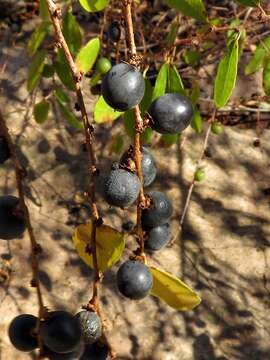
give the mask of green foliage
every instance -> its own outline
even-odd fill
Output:
[[[203,0],[180,0],[182,1],[176,0],[165,0],[165,2],[168,6],[172,7],[181,12],[185,15],[188,16],[195,18],[195,19],[203,22],[207,22],[206,14],[204,5],[202,1]]]
[[[81,72],[86,73],[91,70],[91,69],[96,61],[97,58],[100,50],[100,42],[99,38],[94,38],[89,41],[80,51],[76,58],[76,63],[78,68]]]
[[[74,91],[76,90],[74,82],[70,68],[65,57],[64,53],[62,49],[59,49],[58,52],[57,56],[57,60],[54,64],[55,70],[59,78],[68,90]]]
[[[251,7],[255,7],[259,5],[260,5],[260,0],[235,0],[242,5]]]
[[[192,118],[191,125],[191,126],[197,133],[201,133],[202,129],[202,118],[200,113],[198,109],[196,107],[194,110],[194,114]]]
[[[263,40],[262,40],[260,45],[259,46],[258,45],[254,54],[251,58],[248,64],[246,65],[245,70],[245,74],[248,75],[252,74],[259,70],[263,65],[265,59],[270,53],[270,37],[268,37]]]
[[[76,129],[81,129],[83,128],[83,124],[77,118],[69,109],[66,103],[66,102],[61,100],[61,97],[57,96],[56,97],[56,98],[60,111],[61,112],[63,116],[72,127]]]
[[[163,147],[169,147],[177,143],[177,142],[179,138],[179,134],[166,134],[162,135],[161,139],[161,143]]]
[[[269,96],[270,96],[270,58],[268,58],[264,66],[263,73],[263,87],[266,95]]]
[[[79,0],[80,3],[83,8],[88,12],[97,12],[102,10],[106,7],[109,2],[109,0]]]
[[[40,0],[39,3],[39,14],[42,19],[42,20],[47,21],[50,19],[49,13],[47,8],[46,1],[44,0]]]
[[[227,52],[222,59],[219,64],[217,74],[215,80],[214,93],[214,97],[215,103],[218,108],[225,106],[231,96],[232,93],[235,86],[237,76],[238,64],[239,53],[238,46],[238,38],[234,39],[236,40],[231,41],[227,48]]]
[[[82,31],[76,19],[71,12],[67,12],[63,20],[63,34],[70,50],[73,55],[77,53],[81,46],[82,42]]]
[[[43,100],[36,104],[35,104],[33,112],[35,120],[37,123],[42,124],[47,120],[49,112],[50,106],[50,102],[44,99]]]
[[[54,66],[53,65],[45,64],[43,69],[42,76],[46,78],[49,78],[53,76],[55,72]]]
[[[174,22],[171,24],[171,28],[169,32],[166,37],[166,43],[169,47],[173,46],[176,39],[179,27],[179,26],[178,22]]]
[[[28,69],[27,89],[30,93],[34,90],[37,85],[39,81],[43,71],[45,58],[47,54],[48,53],[44,50],[41,50],[37,51]]]
[[[180,75],[175,65],[170,65],[168,69],[169,73],[167,79],[167,91],[173,93],[179,93],[183,95],[186,95],[186,91],[185,91],[183,83]]]
[[[199,65],[201,58],[201,53],[198,51],[192,50],[188,50],[184,52],[183,57],[184,60],[187,65],[192,65],[190,66],[195,67]]]
[[[123,112],[119,112],[110,107],[105,101],[103,97],[104,96],[100,96],[97,101],[94,108],[94,119],[96,123],[100,123],[109,122],[116,120],[122,113]]]
[[[161,67],[158,74],[155,84],[155,86],[153,91],[152,100],[154,100],[159,97],[165,94],[167,85],[168,73],[169,65],[168,63],[164,63]]]
[[[42,43],[45,37],[48,33],[49,27],[50,27],[50,23],[46,22],[42,22],[31,35],[27,45],[27,49],[30,56],[33,56],[36,52]]]
[[[116,134],[115,137],[114,135],[110,144],[110,153],[120,154],[123,150],[124,144],[124,139],[122,134]]]
[[[70,103],[70,99],[69,97],[61,88],[57,88],[56,90],[55,88],[54,94],[55,96],[58,100],[59,101],[64,105],[65,104]]]

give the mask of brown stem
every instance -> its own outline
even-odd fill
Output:
[[[63,50],[72,74],[76,90],[77,102],[80,108],[82,118],[83,122],[88,156],[88,164],[90,177],[88,195],[91,205],[91,209],[93,221],[93,226],[91,240],[91,246],[95,273],[95,277],[93,287],[93,296],[89,303],[97,306],[98,290],[98,284],[100,280],[100,276],[98,268],[96,248],[96,235],[97,223],[99,219],[99,214],[95,197],[95,176],[99,174],[96,165],[96,161],[94,145],[94,129],[88,118],[81,87],[81,75],[74,61],[61,29],[61,12],[53,0],[46,0],[47,5],[54,28],[55,32],[55,36],[58,44]]]
[[[1,111],[0,112],[0,132],[5,138],[8,144],[9,149],[14,166],[17,188],[18,192],[20,209],[23,213],[31,244],[31,257],[32,277],[31,286],[35,287],[39,306],[37,327],[36,330],[38,335],[38,339],[40,351],[42,354],[43,347],[41,339],[39,335],[40,320],[44,317],[45,309],[42,295],[40,282],[39,277],[39,264],[38,260],[41,250],[41,246],[37,242],[33,230],[31,222],[28,208],[25,202],[25,196],[24,191],[23,180],[25,176],[25,171],[22,167],[17,156],[15,146],[9,133],[9,130],[7,126]]]
[[[144,240],[141,222],[142,210],[145,203],[145,199],[143,187],[143,178],[141,164],[142,157],[141,150],[141,140],[140,138],[141,130],[143,127],[143,121],[141,115],[139,106],[138,105],[133,108],[133,112],[135,120],[134,150],[134,160],[136,167],[137,175],[141,182],[141,187],[138,201],[137,202],[137,219],[136,230],[139,241],[140,246],[139,253],[144,259]],[[127,32],[128,46],[129,44],[130,59],[134,58],[137,54],[134,35],[132,16],[131,8],[132,0],[123,0],[123,10],[125,18]]]

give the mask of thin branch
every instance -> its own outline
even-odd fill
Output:
[[[145,203],[145,199],[143,187],[143,179],[141,163],[142,158],[141,149],[141,141],[140,137],[143,126],[143,121],[141,115],[139,106],[138,105],[133,108],[133,110],[135,121],[134,149],[134,160],[136,167],[137,175],[139,178],[141,183],[141,187],[139,197],[137,203],[137,217],[136,232],[139,239],[140,248],[139,253],[144,259],[144,240],[141,222],[142,208]],[[123,9],[126,25],[128,42],[131,62],[136,61],[137,53],[135,42],[133,26],[132,13],[131,8],[132,0],[123,0]]]
[[[46,309],[45,309],[41,290],[41,286],[39,276],[39,254],[41,253],[42,249],[40,245],[36,240],[31,222],[30,217],[29,211],[25,201],[24,187],[23,182],[26,173],[20,163],[16,153],[16,149],[11,137],[7,125],[0,110],[0,132],[4,137],[7,141],[12,160],[13,161],[19,200],[20,209],[23,213],[31,244],[31,259],[32,275],[31,286],[35,288],[36,290],[39,308],[38,315],[38,319],[36,331],[37,331],[38,341],[41,354],[43,347],[41,339],[39,335],[40,321],[44,317]]]

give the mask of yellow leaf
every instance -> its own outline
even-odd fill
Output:
[[[151,291],[151,295],[159,298],[175,309],[181,311],[186,311],[191,310],[195,307],[200,304],[201,300],[199,296],[190,288],[186,284],[176,277],[160,269],[153,267],[149,267],[153,277],[153,286]]]
[[[114,265],[120,258],[122,253],[125,246],[125,238],[124,234],[119,232],[112,228],[106,225],[103,225],[97,228],[96,237],[97,253],[97,257],[99,270],[103,272]],[[91,241],[92,223],[79,225],[75,230],[73,236],[73,242],[76,249],[79,255],[82,259],[89,267],[93,268],[93,257],[86,252],[86,247],[88,243],[89,245]]]

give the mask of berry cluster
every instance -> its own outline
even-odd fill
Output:
[[[74,316],[68,312],[64,311],[54,311],[46,314],[46,319],[40,321],[40,339],[44,347],[43,351],[45,356],[52,360],[65,360],[78,359],[82,360],[98,358],[102,359],[106,359],[108,352],[107,347],[98,342],[102,334],[102,323],[98,315],[94,312],[83,310],[78,313]],[[14,347],[21,351],[28,352],[38,348],[37,324],[38,320],[35,316],[28,314],[22,314],[13,319],[9,328],[9,338]]]
[[[105,76],[102,83],[102,94],[106,102],[113,108],[119,111],[127,111],[140,103],[143,98],[145,90],[145,80],[138,69],[128,63],[121,63],[112,67]],[[138,198],[142,185],[136,171],[134,150],[132,146],[122,155],[119,163],[113,164],[110,174],[105,179],[103,188],[105,200],[111,205],[124,208],[133,204]],[[153,100],[148,111],[150,119],[150,126],[156,131],[162,134],[173,134],[181,132],[190,124],[193,113],[193,108],[189,98],[176,93],[168,93]],[[168,223],[173,211],[171,202],[164,192],[152,191],[145,195],[150,201],[150,205],[143,210],[141,219],[144,235],[145,249],[149,251],[156,251],[165,246],[170,241],[170,227]],[[132,258],[121,265],[117,273],[117,285],[120,293],[131,299],[141,299],[148,295],[153,285],[152,275],[148,267],[137,259]],[[144,187],[150,186],[155,179],[157,171],[154,159],[148,147],[141,147],[141,163]]]

